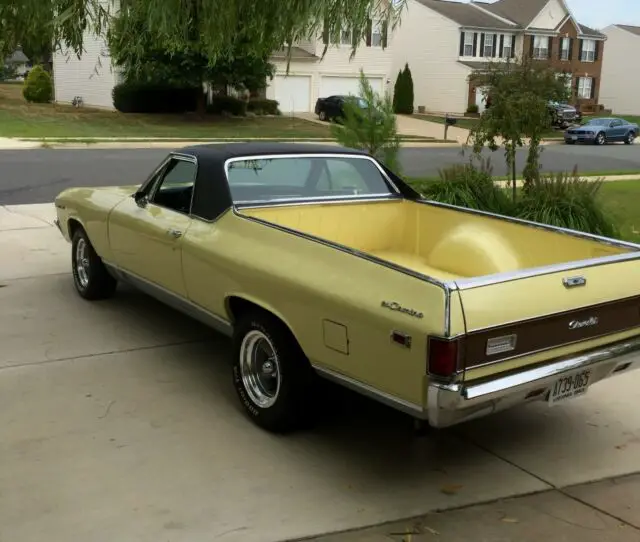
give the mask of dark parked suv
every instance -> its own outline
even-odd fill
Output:
[[[354,101],[360,108],[365,109],[367,108],[367,103],[361,98],[353,96],[339,95],[334,95],[326,98],[319,98],[316,103],[315,108],[315,112],[318,116],[320,120],[324,121],[339,120],[344,118],[344,104],[348,101]]]

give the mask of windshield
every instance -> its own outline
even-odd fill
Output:
[[[273,157],[254,159],[235,159],[229,162],[227,169],[228,182],[234,204],[251,203],[265,203],[291,200],[333,198],[338,197],[382,197],[391,195],[396,193],[374,161],[366,157],[340,156],[301,156],[291,157]]]
[[[610,121],[606,119],[590,119],[586,124],[586,125],[590,125],[603,126],[608,125]]]

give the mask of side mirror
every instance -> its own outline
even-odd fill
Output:
[[[135,192],[133,196],[135,201],[138,206],[142,208],[146,207],[147,203],[148,203],[148,199],[145,193],[141,192]]]

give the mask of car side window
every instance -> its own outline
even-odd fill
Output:
[[[611,125],[613,127],[617,127],[622,126],[622,121],[616,120],[617,121],[613,121]]]
[[[172,158],[164,170],[151,195],[150,202],[162,207],[186,214],[190,213],[192,197],[196,176],[197,166],[195,161],[179,158]]]

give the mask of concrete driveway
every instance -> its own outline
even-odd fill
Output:
[[[115,299],[98,303],[83,302],[74,292],[69,269],[70,249],[52,225],[53,205],[0,206],[0,540],[27,542],[200,541],[206,540],[271,542],[354,528],[460,506],[640,471],[640,413],[637,407],[640,371],[599,385],[582,398],[561,407],[531,406],[421,438],[414,438],[408,418],[346,391],[328,387],[326,416],[316,431],[281,438],[260,431],[243,416],[231,385],[228,342],[185,317],[132,290],[121,287]]]

